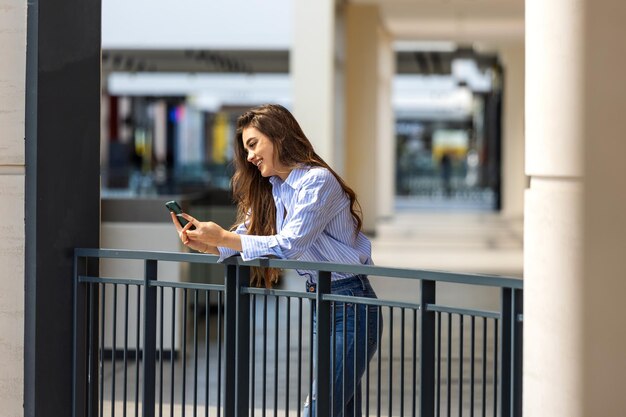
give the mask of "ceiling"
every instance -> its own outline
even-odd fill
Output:
[[[483,68],[497,63],[495,54],[478,52],[506,42],[522,42],[524,35],[524,0],[348,0],[354,4],[374,4],[380,7],[383,24],[396,41],[448,41],[467,46],[445,50],[430,50],[422,48],[404,48],[396,53],[396,66],[398,74],[449,74],[452,60],[459,58],[472,58]],[[289,73],[289,50],[216,50],[196,49],[182,50],[170,49],[148,50],[110,49],[102,51],[103,69],[104,73],[117,72],[155,72],[228,73]]]
[[[478,42],[498,44],[504,42],[523,41],[524,35],[524,10],[525,0],[348,0],[354,4],[375,4],[380,7],[383,23],[396,40],[446,40],[464,43],[473,43]]]
[[[102,55],[104,73],[120,72],[143,73],[147,72],[170,73],[239,73],[258,74],[289,73],[289,51],[236,50],[125,50],[105,50]],[[475,60],[479,68],[492,67],[497,64],[497,55],[487,53],[480,53],[470,48],[459,48],[449,51],[436,51],[432,50],[400,51],[396,52],[396,73],[401,74],[412,74],[433,75],[450,74],[453,60],[461,58]]]

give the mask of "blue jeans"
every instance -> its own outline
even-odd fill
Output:
[[[377,349],[379,336],[382,331],[382,319],[378,307],[347,303],[336,302],[331,313],[334,320],[331,342],[335,347],[332,361],[333,369],[331,393],[332,417],[358,417],[362,416],[361,385],[361,379],[366,369],[366,365],[370,361]],[[334,294],[360,297],[377,298],[365,274],[331,282],[331,291]],[[312,395],[306,399],[303,410],[303,417],[316,417],[317,384],[314,380]],[[314,333],[313,347],[314,359],[314,368],[317,369],[316,335],[317,337],[316,313],[313,317]],[[307,291],[311,292],[315,291],[315,284],[307,283]],[[358,328],[355,335],[355,313],[357,317]],[[356,376],[355,373],[355,350],[356,352]],[[366,319],[366,309],[369,312]],[[345,349],[345,363],[343,361]]]

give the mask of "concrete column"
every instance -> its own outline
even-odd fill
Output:
[[[382,25],[378,7],[374,5],[362,5],[348,4],[346,11],[346,121],[345,126],[346,148],[346,179],[355,190],[359,198],[364,214],[364,231],[374,232],[377,218],[391,215],[393,211],[394,186],[393,173],[394,160],[393,117],[391,102],[391,92],[394,67],[392,39]]]
[[[342,159],[337,156],[342,154],[343,142],[341,138],[336,137],[335,120],[336,103],[335,90],[335,43],[336,33],[335,2],[331,0],[321,0],[317,1],[294,1],[293,43],[290,55],[290,69],[293,86],[293,112],[307,136],[313,144],[319,155],[340,172],[342,171]]]
[[[0,132],[0,224],[0,370],[0,393],[1,415],[9,417],[23,416],[24,360],[24,252],[25,150],[24,143],[26,36],[26,2],[17,2],[10,0],[0,0]]]
[[[583,134],[585,139],[584,146],[585,185],[583,211],[584,238],[582,296],[578,307],[584,316],[581,323],[582,373],[582,416],[618,417],[626,414],[626,332],[624,322],[625,317],[626,273],[626,95],[624,39],[626,39],[626,4],[619,0],[585,0],[581,8],[585,49],[582,74],[584,115]]]
[[[499,48],[500,55],[504,69],[503,135],[502,154],[503,167],[502,174],[502,209],[501,213],[505,218],[518,219],[523,218],[524,200],[524,194],[527,182],[524,170],[525,147],[524,132],[524,79],[525,75],[524,50],[524,44],[520,42]]]
[[[524,304],[524,416],[579,417],[596,414],[585,414],[582,405],[583,393],[582,370],[583,353],[582,348],[583,289],[582,258],[582,218],[583,176],[582,151],[585,140],[583,128],[584,124],[583,93],[581,88],[584,36],[581,25],[584,12],[582,0],[527,0],[526,8],[526,173],[530,178],[530,187],[525,193]]]

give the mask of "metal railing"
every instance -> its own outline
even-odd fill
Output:
[[[362,408],[365,416],[521,416],[522,384],[522,280],[502,277],[380,267],[263,259],[245,262],[238,258],[226,259],[223,285],[170,281],[158,268],[165,263],[217,263],[216,255],[100,249],[75,249],[74,342],[74,417],[137,416],[300,416],[303,403],[316,379],[318,416],[331,416],[335,341],[331,339],[333,310],[364,304],[374,308],[385,329],[378,337],[378,347],[362,378]],[[399,278],[416,285],[405,301],[341,296],[330,293],[330,272],[364,274],[372,277]],[[250,266],[319,271],[317,292],[249,288]],[[499,308],[493,311],[437,303],[437,295],[450,285],[496,292]],[[100,277],[98,264],[112,261],[143,263],[142,277]],[[317,315],[317,338],[313,338],[312,316]],[[314,368],[314,352],[319,353]]]

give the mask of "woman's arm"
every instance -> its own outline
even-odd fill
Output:
[[[238,251],[242,251],[241,240],[239,233],[227,231],[217,224],[213,222],[201,222],[185,213],[181,215],[190,222],[182,229],[183,239],[183,243],[187,245],[197,245],[202,243],[209,247],[223,247],[232,249]],[[190,230],[191,225],[195,226],[195,230]]]
[[[268,256],[273,256],[284,259],[299,259],[317,240],[324,231],[331,220],[343,209],[349,205],[349,201],[340,185],[330,172],[325,170],[317,172],[304,180],[297,191],[294,203],[290,208],[291,213],[279,233],[270,236],[240,235],[242,259],[247,260]]]

